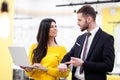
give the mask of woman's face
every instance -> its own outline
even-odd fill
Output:
[[[56,37],[57,35],[57,31],[58,33],[57,27],[55,22],[52,22],[50,27],[49,36],[50,37]]]

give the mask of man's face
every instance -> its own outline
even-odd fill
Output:
[[[87,18],[88,17],[85,17],[81,14],[83,13],[79,13],[77,14],[78,20],[78,22],[77,23],[81,30],[82,31],[86,30],[87,28],[88,30],[89,23],[88,25]]]

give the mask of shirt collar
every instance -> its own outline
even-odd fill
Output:
[[[99,28],[98,25],[97,27],[90,31],[91,35],[95,35]]]

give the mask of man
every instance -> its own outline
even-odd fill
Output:
[[[111,72],[113,70],[115,54],[114,56],[114,40],[112,36],[103,31],[97,26],[95,21],[96,17],[96,13],[94,9],[91,6],[87,5],[85,6],[84,6],[77,11],[78,19],[78,24],[80,27],[81,31],[87,30],[87,33],[80,35],[77,39],[74,45],[71,49],[64,57],[61,63],[58,67],[59,71],[64,72],[67,70],[67,65],[71,64],[73,65],[72,74],[72,80],[104,80],[108,79],[106,77],[107,72]],[[89,33],[90,34],[89,37],[85,36]],[[87,47],[86,45],[87,43]]]

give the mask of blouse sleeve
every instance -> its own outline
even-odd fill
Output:
[[[63,73],[58,70],[58,68],[49,68],[48,66],[48,70],[47,73],[53,76],[58,77],[64,77],[64,78],[68,76],[70,71],[69,67],[66,72]],[[59,64],[60,63],[64,56],[67,52],[66,48],[63,46],[62,46],[60,50],[59,60]]]
[[[47,73],[53,76],[58,77],[64,77],[64,78],[68,77],[70,71],[69,67],[65,73],[64,71],[64,73],[59,71],[58,69],[48,68],[48,69]]]
[[[34,69],[30,72],[26,72],[25,70],[25,73],[30,77],[35,77],[36,74],[37,75],[36,73],[43,73],[45,72],[40,70]],[[32,60],[33,56],[32,53],[35,48],[36,48],[37,44],[32,44],[31,48],[30,46],[29,55],[29,59],[31,66],[32,64]],[[35,74],[35,75],[34,75],[34,74]]]

